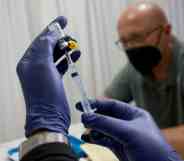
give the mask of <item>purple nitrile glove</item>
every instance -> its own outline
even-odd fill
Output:
[[[156,125],[149,113],[141,109],[119,101],[111,100],[95,100],[90,104],[93,108],[97,109],[96,113],[82,113],[82,121],[86,127],[101,133],[108,137],[112,138],[113,142],[106,142],[107,146],[119,153],[122,151],[122,156],[120,154],[120,160],[141,161],[181,161],[181,159],[173,149],[166,141],[162,135],[160,130]],[[118,144],[114,144],[115,141]],[[126,153],[126,157],[122,157],[125,155]],[[120,148],[122,144],[122,149]],[[80,107],[77,108],[80,109]]]
[[[54,63],[54,57],[53,59],[54,50],[58,41],[58,39],[53,31],[50,31],[47,26],[42,33],[35,39],[26,51],[24,55],[17,65],[17,71],[20,81],[24,95],[26,106],[26,115],[25,134],[27,137],[36,131],[44,129],[45,130],[61,133],[67,135],[70,124],[70,112],[63,85],[62,76],[67,69],[66,60],[65,58],[60,64],[60,72],[56,67]],[[62,17],[58,17],[52,22],[57,22],[60,24],[61,28],[65,27],[67,23],[66,18]],[[80,55],[78,57],[74,59],[77,60]],[[62,55],[63,53],[58,53]]]
[[[122,161],[127,161],[128,159],[127,160],[125,153],[124,155],[124,151],[123,144],[122,143],[116,140],[110,136],[105,134],[101,132],[90,128],[91,129],[89,129],[81,135],[81,139],[85,141],[86,142],[87,142],[91,143],[96,144],[107,147],[108,148],[114,152],[118,158]],[[76,104],[76,108],[80,111],[84,111],[83,110],[81,103],[80,102]],[[96,108],[92,105],[95,103],[94,100],[89,100],[90,104],[91,104],[93,109]],[[98,111],[100,110],[96,109],[97,111],[95,112],[100,112]]]

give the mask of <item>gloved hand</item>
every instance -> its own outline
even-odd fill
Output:
[[[123,144],[115,140],[111,137],[104,134],[98,131],[91,129],[90,128],[90,132],[82,134],[81,139],[86,142],[96,144],[107,147],[108,148],[112,150],[120,160],[126,161],[129,159],[125,158],[126,157],[124,153]]]
[[[44,130],[56,132],[61,133],[67,135],[68,130],[70,123],[70,112],[63,85],[62,76],[67,69],[66,60],[65,58],[60,64],[60,74],[54,63],[53,54],[58,39],[53,31],[49,31],[48,26],[32,43],[25,53],[21,60],[19,62],[17,66],[17,71],[20,81],[24,95],[26,106],[26,116],[25,135],[28,137],[34,132],[38,130]],[[63,17],[59,17],[53,21],[58,22],[63,29],[66,25],[66,19]],[[74,59],[77,60],[80,55]],[[63,53],[59,53],[61,57]]]
[[[97,109],[96,113],[87,113],[89,114],[83,113],[82,116],[82,122],[84,123],[85,127],[90,128],[107,136],[113,140],[112,145],[109,144],[109,147],[123,153],[120,159],[124,161],[123,154],[126,154],[126,159],[134,161],[181,161],[180,157],[176,153],[172,148],[165,140],[162,135],[161,132],[156,125],[149,113],[139,108],[133,107],[130,105],[119,101],[111,100],[96,100],[91,103],[92,107]],[[76,108],[81,109],[80,104],[78,104]],[[117,142],[114,147],[114,142]],[[122,144],[122,149],[120,148]]]

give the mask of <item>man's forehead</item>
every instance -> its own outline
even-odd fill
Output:
[[[148,31],[150,27],[149,28],[150,24],[149,24],[142,18],[140,17],[136,18],[136,17],[131,19],[125,20],[124,20],[118,24],[118,31],[119,35],[123,35],[125,37],[133,37],[137,35],[141,35],[143,33]]]
[[[122,39],[126,40],[131,39],[138,37],[144,36],[143,35],[146,31],[143,27],[139,27],[135,26],[137,27],[132,27],[125,29],[127,30],[121,29],[118,31],[119,35],[119,38]]]
[[[152,29],[158,25],[159,25],[159,23],[151,18],[148,13],[142,12],[137,13],[133,12],[129,12],[129,13],[122,15],[119,20],[118,25],[118,32],[120,36],[123,35],[124,37],[129,36],[133,36],[139,34],[139,35],[143,33],[148,32]]]
[[[152,21],[150,21],[150,17],[151,17],[149,12],[147,11],[139,11],[132,9],[133,10],[128,10],[123,13],[119,18],[118,25],[118,27],[125,26],[135,25],[135,24],[140,26],[141,24],[141,26],[150,25],[148,24]]]

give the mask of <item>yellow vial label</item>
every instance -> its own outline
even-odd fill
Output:
[[[68,43],[68,47],[71,49],[75,49],[78,48],[78,44],[74,41],[70,40]]]

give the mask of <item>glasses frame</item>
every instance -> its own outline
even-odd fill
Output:
[[[146,32],[144,35],[140,36],[139,36],[136,38],[135,38],[128,40],[127,41],[126,43],[122,42],[122,40],[120,39],[119,38],[116,42],[115,40],[115,45],[119,47],[117,48],[123,49],[121,48],[126,48],[124,44],[128,43],[127,42],[136,42],[138,44],[143,42],[150,36],[157,31],[164,28],[163,27],[161,24],[160,26],[158,26],[154,28],[150,31]]]

